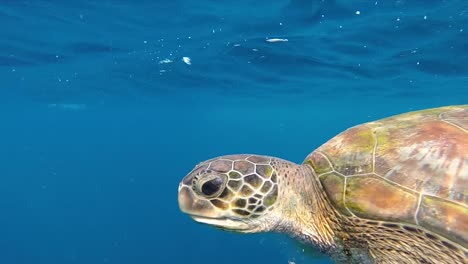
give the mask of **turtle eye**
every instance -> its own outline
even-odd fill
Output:
[[[224,183],[223,179],[219,177],[216,177],[212,179],[205,182],[201,185],[201,191],[204,195],[208,196],[212,196],[219,192]]]

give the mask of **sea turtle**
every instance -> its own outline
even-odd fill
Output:
[[[314,246],[340,263],[468,263],[468,105],[459,105],[411,112],[352,127],[331,139],[310,154],[301,165],[274,157],[246,154],[223,156],[199,164],[180,182],[178,199],[180,209],[196,221],[227,230],[245,233],[272,231],[287,233],[303,242]]]

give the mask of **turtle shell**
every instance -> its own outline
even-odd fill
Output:
[[[360,125],[348,129],[327,142],[309,155],[304,163],[311,165],[317,174],[333,206],[343,215],[388,222],[415,225],[438,234],[467,248],[468,240],[468,105],[437,108],[407,113]]]

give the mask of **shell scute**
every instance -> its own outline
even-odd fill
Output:
[[[350,212],[346,209],[344,202],[344,193],[345,181],[345,177],[342,176],[334,172],[328,173],[320,177],[321,181],[324,185],[328,186],[328,188],[325,188],[325,193],[326,191],[328,197],[335,208],[339,210],[342,214],[346,215],[351,216]]]
[[[466,247],[468,246],[468,223],[466,216],[468,213],[467,208],[459,204],[448,201],[437,197],[429,196],[424,196],[421,203],[417,218],[418,218],[419,224],[429,230],[439,233],[444,233],[449,234],[455,242],[457,242]]]
[[[415,224],[414,213],[416,210],[418,202],[418,194],[407,190],[401,187],[386,181],[380,177],[374,176],[366,176],[364,177],[351,177],[347,179],[345,198],[347,208],[357,216],[364,218],[380,220],[384,219],[399,222]]]
[[[382,124],[376,133],[387,135],[379,137],[376,145],[375,162],[375,172],[389,180],[419,192],[457,201],[467,203],[466,187],[468,183],[468,139],[468,135],[457,127],[437,119],[435,114],[433,120],[427,120],[421,124],[413,122],[413,126],[406,125],[404,129],[398,129],[394,126]],[[458,194],[466,192],[462,197]],[[385,139],[380,142],[381,137]],[[466,143],[462,144],[464,138]]]
[[[467,129],[468,125],[468,109],[464,108],[466,109],[455,109],[451,111],[444,112],[440,114],[440,118],[445,121],[449,123],[451,123],[459,127]]]
[[[358,126],[351,128],[330,140],[326,144],[321,146],[317,151],[312,153],[307,157],[305,162],[310,164],[314,169],[318,169],[317,173],[319,174],[334,170],[346,176],[351,175],[367,173],[371,173],[373,164],[373,153],[375,141],[371,129],[365,126]]]
[[[430,109],[402,114],[353,127],[343,132],[330,140],[308,156],[304,163],[310,165],[316,172],[333,206],[340,212],[346,215],[347,210],[362,218],[395,223],[407,223],[419,226],[458,243],[464,247],[468,247],[468,182],[468,104]],[[339,198],[343,191],[343,180],[345,184],[343,199]]]

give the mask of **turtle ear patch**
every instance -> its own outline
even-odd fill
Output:
[[[276,184],[273,188],[264,199],[263,204],[268,207],[273,205],[276,202],[278,194],[278,188]]]

